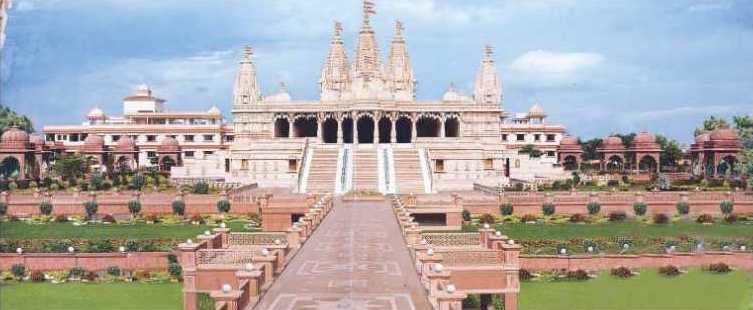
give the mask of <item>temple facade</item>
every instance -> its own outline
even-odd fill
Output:
[[[567,176],[557,160],[559,145],[565,131],[564,126],[546,123],[546,114],[540,105],[535,105],[526,113],[510,115],[503,107],[502,79],[497,70],[492,47],[484,47],[472,94],[467,96],[451,85],[441,99],[428,101],[416,100],[416,81],[402,23],[396,22],[387,57],[383,59],[370,21],[373,12],[366,1],[363,18],[351,59],[342,40],[342,24],[336,23],[319,81],[320,95],[318,100],[293,100],[284,84],[273,94],[264,97],[258,83],[252,48],[248,47],[244,50],[234,88],[232,114],[235,139],[228,152],[230,167],[229,181],[240,183],[256,182],[261,186],[292,187],[301,192],[319,192],[376,191],[385,193],[432,192],[444,190],[472,189],[475,183],[498,185],[514,179],[529,181],[559,179]],[[543,156],[534,158],[517,152],[524,145],[533,145],[543,152]]]

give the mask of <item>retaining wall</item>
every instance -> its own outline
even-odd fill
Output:
[[[540,256],[520,255],[521,268],[531,270],[551,270],[560,269],[573,270],[577,269],[592,270],[605,270],[622,266],[630,268],[656,268],[669,265],[680,267],[698,267],[716,263],[722,263],[745,270],[753,271],[753,253],[747,252],[716,252],[708,251],[702,254],[692,253],[658,254],[624,255],[588,255],[566,256]]]
[[[52,271],[67,270],[77,266],[89,271],[100,271],[112,266],[117,266],[124,270],[166,270],[168,266],[168,258],[169,252],[130,252],[126,253],[78,253],[74,254],[64,253],[44,253],[14,254],[8,254],[4,253],[0,254],[0,270],[9,270],[14,264],[23,264],[27,270]]]

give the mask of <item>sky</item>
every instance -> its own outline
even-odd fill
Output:
[[[403,22],[418,86],[418,100],[439,99],[451,83],[470,94],[485,44],[493,45],[504,88],[504,110],[523,113],[535,103],[540,103],[549,115],[548,122],[564,124],[570,133],[585,139],[616,133],[648,130],[686,142],[692,141],[692,131],[708,115],[728,116],[753,113],[753,0],[740,0],[375,0],[377,15],[372,18],[384,58],[397,19]],[[167,99],[170,110],[206,110],[215,104],[229,116],[233,81],[242,47],[247,44],[255,48],[258,75],[264,95],[275,92],[279,83],[286,82],[294,99],[317,99],[319,78],[335,20],[344,23],[346,45],[352,53],[361,19],[361,0],[15,0],[9,15],[6,44],[0,62],[0,102],[31,117],[39,131],[44,125],[80,124],[88,110],[97,105],[111,115],[121,114],[121,99],[143,83],[148,84],[158,96]]]

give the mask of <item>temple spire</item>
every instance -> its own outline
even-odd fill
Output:
[[[253,49],[249,46],[245,46],[241,59],[238,73],[235,82],[233,92],[233,103],[234,107],[241,107],[250,104],[259,102],[261,95],[259,85],[257,80],[255,67],[253,61]]]
[[[363,0],[363,21],[361,29],[359,33],[355,55],[354,66],[355,76],[369,78],[377,77],[380,73],[380,66],[379,53],[374,31],[370,24],[370,16],[375,14],[374,3],[368,0]]]
[[[321,73],[320,84],[320,96],[322,100],[335,100],[340,98],[342,93],[350,88],[350,68],[345,48],[342,39],[342,33],[343,29],[341,23],[335,21],[334,32],[330,45],[330,50]]]
[[[502,81],[497,71],[495,62],[493,58],[493,49],[491,46],[487,45],[484,50],[484,56],[481,62],[481,67],[477,75],[475,83],[474,96],[476,103],[483,104],[495,104],[500,105],[502,102]]]
[[[390,88],[394,93],[397,100],[412,100],[415,96],[415,81],[412,67],[407,49],[407,45],[403,33],[404,29],[403,25],[400,21],[396,21],[395,28],[395,34],[391,44],[390,53],[388,60],[387,74]]]

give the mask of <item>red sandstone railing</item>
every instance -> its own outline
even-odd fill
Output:
[[[722,252],[716,251],[707,251],[699,253],[646,254],[634,255],[580,255],[568,256],[546,255],[524,255],[520,257],[521,263],[521,268],[531,270],[574,270],[578,269],[591,270],[606,270],[622,266],[630,268],[656,268],[668,265],[673,265],[679,267],[700,267],[715,263],[722,263],[748,271],[753,271],[753,253],[749,252],[735,251]]]
[[[171,253],[167,252],[124,252],[122,253],[25,253],[20,254],[14,253],[0,253],[0,270],[9,270],[14,264],[23,264],[28,270],[51,271],[68,270],[74,267],[80,267],[90,271],[101,271],[106,269],[111,266],[117,266],[123,270],[166,270],[168,266],[167,256]]]

